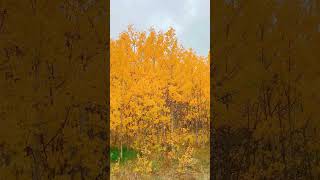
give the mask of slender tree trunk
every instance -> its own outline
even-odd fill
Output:
[[[175,121],[174,123],[175,119],[175,111],[174,113],[175,109],[173,102],[170,102],[171,116],[171,129],[172,127],[171,131],[173,134],[175,127]]]
[[[120,133],[121,131],[120,136],[120,160],[122,160],[123,156],[123,110],[122,106],[121,106],[120,111],[120,129],[121,129]],[[122,103],[121,105],[123,105],[124,104],[123,100],[123,96],[124,96],[122,92],[121,94],[121,99]],[[123,88],[123,81],[121,83]]]
[[[119,113],[121,113],[120,118],[121,133],[120,136],[120,160],[122,160],[123,156],[123,132],[122,134],[123,127],[122,116],[122,112]]]

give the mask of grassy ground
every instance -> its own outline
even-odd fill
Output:
[[[205,180],[209,179],[210,159],[210,152],[209,148],[201,148],[195,149],[192,156],[195,160],[195,164],[190,168],[190,171],[186,171],[186,173],[178,173],[177,168],[177,163],[173,162],[169,162],[166,158],[156,154],[152,156],[152,171],[149,175],[137,174],[132,171],[137,165],[137,160],[136,156],[139,153],[131,149],[126,149],[126,147],[123,151],[123,162],[120,163],[119,169],[119,173],[111,175],[111,180],[135,180],[139,179],[144,180],[144,179],[149,180],[174,180],[178,179],[189,180]],[[114,166],[116,160],[119,155],[119,150],[116,148],[111,148],[111,166]]]
[[[124,163],[130,160],[132,160],[136,158],[138,153],[138,152],[133,149],[129,149],[125,147],[123,149],[123,155],[122,162],[120,163]],[[111,147],[110,150],[111,163],[114,163],[119,159],[120,155],[120,149],[116,147]]]

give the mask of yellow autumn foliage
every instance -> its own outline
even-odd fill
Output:
[[[180,132],[180,129],[185,129],[190,133],[196,134],[200,137],[200,129],[203,134],[208,135],[209,131],[210,83],[210,73],[208,57],[199,56],[191,49],[185,49],[179,44],[175,34],[175,30],[171,28],[165,32],[157,31],[151,27],[148,31],[137,32],[132,26],[129,26],[127,31],[122,32],[117,39],[111,39],[110,46],[111,55],[110,72],[110,91],[111,95],[110,102],[111,124],[110,122],[111,136],[111,145],[119,146],[121,144],[128,146],[136,145],[144,146],[148,142],[153,142],[153,144],[166,143],[166,137],[175,132]]]
[[[164,158],[164,162],[177,167],[177,171],[184,173],[193,162],[192,157],[193,147],[204,146],[208,147],[209,143],[210,87],[210,72],[209,57],[198,56],[192,49],[186,49],[179,44],[175,34],[175,30],[171,28],[165,32],[157,31],[152,27],[147,31],[137,31],[130,25],[127,30],[123,32],[115,39],[111,39],[110,46],[110,116],[111,146],[124,147],[129,147],[139,151],[140,153],[133,167],[134,174],[147,174],[152,173],[152,155],[157,154]],[[112,170],[117,171],[117,165]]]

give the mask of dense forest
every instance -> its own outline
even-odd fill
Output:
[[[269,0],[263,1],[245,0],[217,0],[212,11],[214,25],[212,30],[213,42],[212,80],[213,94],[212,133],[213,141],[211,145],[213,153],[212,160],[214,165],[211,170],[212,175],[217,179],[319,179],[320,175],[319,110],[319,59],[320,55],[318,50],[320,37],[320,2],[316,0]]]
[[[184,177],[198,177],[194,173],[201,173],[209,177],[209,171],[204,172],[201,168],[209,168],[209,132],[210,86],[209,57],[198,56],[192,49],[185,49],[180,45],[172,28],[164,32],[151,28],[147,31],[137,31],[130,25],[127,30],[121,33],[117,39],[112,39],[110,43],[111,62],[110,67],[110,116],[111,146],[119,149],[119,158],[111,166],[111,175],[118,178],[131,176],[142,178],[163,173],[165,179],[175,178],[188,174]],[[138,156],[128,168],[121,168],[121,161],[124,157],[124,148],[139,151]],[[202,150],[203,158],[207,160],[207,165],[195,157]]]

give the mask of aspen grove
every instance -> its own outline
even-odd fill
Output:
[[[111,133],[110,140],[111,146],[115,146],[121,149],[120,160],[122,157],[122,151],[123,147],[128,147],[136,149],[141,153],[137,163],[145,161],[139,164],[140,168],[136,168],[136,172],[148,173],[152,172],[151,164],[147,159],[154,154],[161,154],[165,158],[172,161],[166,162],[177,162],[177,168],[179,172],[183,172],[192,159],[190,152],[199,147],[209,147],[209,136],[210,126],[209,122],[210,106],[210,75],[209,52],[207,57],[199,56],[191,49],[186,49],[179,43],[173,28],[171,28],[165,32],[157,31],[152,27],[147,31],[136,31],[132,26],[128,26],[127,30],[119,34],[118,38],[110,40],[110,129]]]

